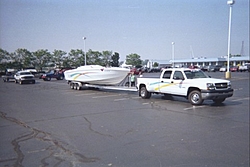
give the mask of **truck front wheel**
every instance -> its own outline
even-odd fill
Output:
[[[140,90],[140,95],[143,99],[147,99],[151,97],[151,93],[147,91],[146,87],[141,87]]]
[[[199,105],[203,103],[203,101],[200,91],[196,90],[194,90],[190,92],[188,96],[188,98],[189,102],[193,105]]]

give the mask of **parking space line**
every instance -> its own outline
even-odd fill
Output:
[[[245,97],[247,98],[243,98],[231,100],[232,101],[238,101],[245,100],[249,100],[249,97]]]
[[[137,97],[132,97],[132,99],[137,99],[142,97],[135,96]]]
[[[128,100],[130,98],[123,98],[119,99],[114,99],[114,101],[119,101]]]
[[[114,94],[116,95],[111,95],[99,96],[95,96],[91,98],[102,98],[109,97],[120,96],[120,94]]]
[[[84,96],[91,95],[104,94],[102,93],[85,93],[81,94],[74,95],[77,96]]]
[[[199,108],[203,108],[208,106],[203,105],[205,106],[194,106],[187,108],[182,109],[184,110],[189,110]]]

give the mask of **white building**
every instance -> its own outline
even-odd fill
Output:
[[[227,63],[227,58],[210,58],[202,57],[204,58],[199,58],[181,59],[175,59],[173,63],[172,60],[163,61],[161,60],[155,62],[158,62],[160,67],[162,67],[168,65],[172,65],[174,62],[174,66],[176,67],[191,66],[200,66],[217,65],[226,65]],[[249,56],[243,56],[241,57],[233,57],[229,59],[229,61],[231,66],[235,66],[241,64],[239,65],[243,65],[246,63],[250,63],[250,59]]]

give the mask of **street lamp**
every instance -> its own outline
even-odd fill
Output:
[[[231,26],[232,22],[231,24],[232,20],[232,7],[235,2],[235,0],[228,0],[227,3],[230,7],[229,16],[229,24],[228,39],[228,48],[227,63],[227,69],[226,76],[224,77],[228,78],[226,79],[231,78],[231,75],[229,67],[230,63],[230,52],[231,36]]]
[[[84,49],[85,61],[85,67],[86,65],[86,57],[85,44],[86,37],[81,38],[84,40]]]
[[[174,44],[176,43],[172,42],[172,65],[174,69]]]

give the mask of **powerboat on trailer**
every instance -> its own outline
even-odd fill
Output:
[[[98,65],[88,65],[84,66],[81,66],[75,69],[65,71],[64,73],[65,79],[66,80],[69,82],[79,82],[88,84],[103,85],[116,85],[122,82],[128,75],[130,71],[130,70],[126,68],[116,67],[105,67]]]

